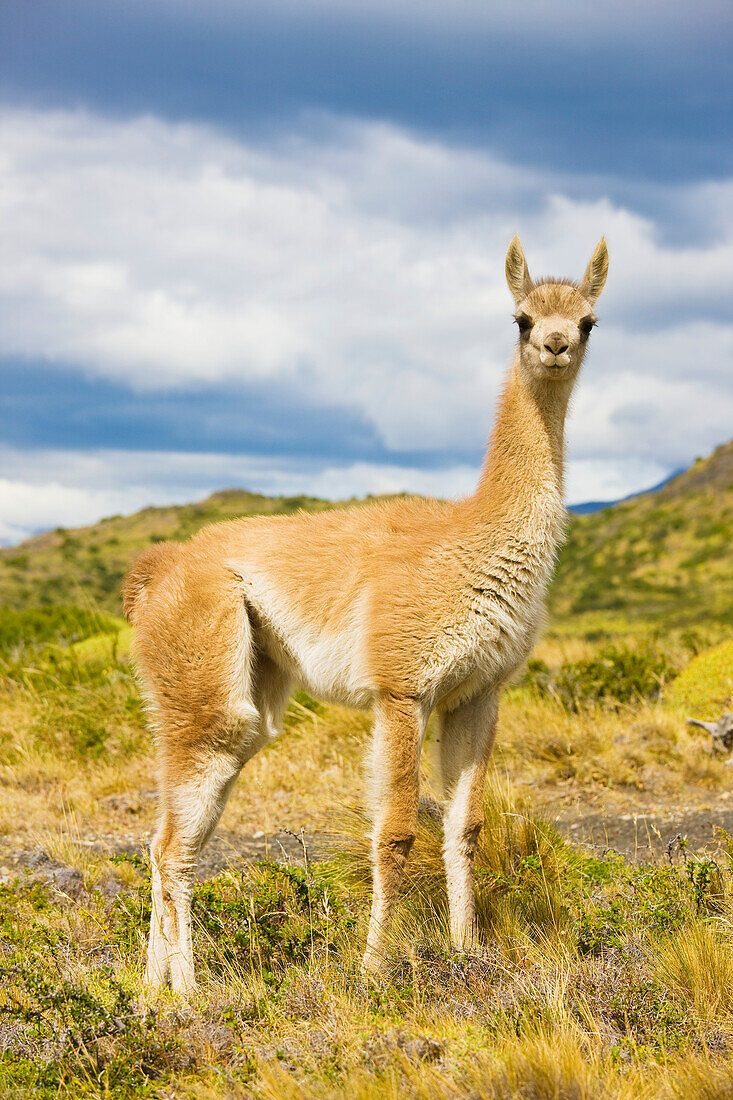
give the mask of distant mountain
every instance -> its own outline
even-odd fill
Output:
[[[655,488],[615,503],[586,504],[573,517],[550,595],[551,621],[560,629],[593,632],[613,622],[618,630],[642,620],[661,626],[687,626],[704,621],[733,627],[733,440]],[[43,604],[79,604],[119,613],[119,588],[122,576],[136,552],[153,541],[185,539],[209,522],[255,514],[288,514],[301,509],[316,511],[363,503],[356,501],[332,502],[304,496],[272,498],[232,488],[195,504],[146,509],[128,517],[114,516],[87,528],[61,529],[35,536],[16,547],[0,550],[0,601],[13,608]]]
[[[679,475],[684,472],[684,468],[679,468],[655,485],[636,493],[630,494],[624,497],[615,499],[610,501],[590,501],[568,506],[568,510],[571,514],[578,515],[584,515],[593,513],[639,496],[659,490]]]

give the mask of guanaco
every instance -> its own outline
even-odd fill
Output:
[[[514,300],[518,338],[477,489],[470,497],[452,501],[405,497],[347,509],[282,517],[254,517],[212,524],[184,543],[155,543],[137,558],[123,584],[124,611],[134,626],[133,655],[159,751],[160,822],[151,846],[153,902],[146,979],[185,992],[194,985],[190,908],[196,857],[215,827],[241,768],[255,753],[277,736],[291,689],[296,682],[320,698],[375,711],[371,772],[373,779],[373,898],[363,966],[367,972],[384,968],[386,937],[403,870],[416,833],[420,752],[428,718],[435,711],[440,725],[440,758],[445,789],[444,846],[452,944],[466,950],[475,939],[475,912],[472,864],[482,821],[482,793],[495,731],[499,688],[530,654],[542,618],[545,589],[564,527],[563,484],[564,423],[569,400],[596,321],[594,307],[606,281],[609,260],[605,239],[600,239],[581,281],[531,279],[520,241],[515,236],[506,255],[505,274]]]

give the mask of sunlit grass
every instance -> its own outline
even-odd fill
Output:
[[[153,995],[140,984],[150,902],[143,842],[154,823],[152,747],[124,649],[96,633],[65,643],[59,636],[17,651],[5,668],[0,711],[0,826],[11,849],[34,849],[82,876],[80,894],[32,881],[35,871],[0,887],[0,1094],[49,1096],[362,1097],[630,1098],[703,1100],[730,1092],[733,1079],[726,1057],[733,1039],[731,874],[726,856],[696,858],[677,847],[665,866],[635,866],[612,852],[578,850],[557,833],[546,810],[565,790],[594,804],[646,806],[650,796],[703,802],[729,787],[731,769],[665,700],[589,701],[570,713],[555,695],[516,685],[505,692],[476,865],[479,938],[471,953],[455,955],[449,943],[434,727],[429,731],[423,763],[425,799],[390,942],[388,975],[366,983],[360,971],[370,898],[369,822],[363,812],[362,758],[369,734],[369,716],[295,695],[282,739],[250,763],[236,788],[222,824],[226,834],[276,833],[281,828],[316,833],[322,861],[295,867],[275,844],[268,855],[287,864],[241,865],[232,842],[232,868],[196,889],[193,912],[199,990],[188,1004],[166,990]],[[541,652],[552,670],[593,658],[602,641],[554,639]],[[108,840],[120,835],[140,841],[139,857],[115,857]],[[681,642],[676,660],[690,658]]]
[[[719,1056],[733,1036],[730,996],[730,870],[722,865],[719,882],[695,883],[683,860],[665,869],[636,868],[613,855],[600,858],[571,849],[505,787],[487,798],[481,891],[498,896],[480,908],[481,937],[475,951],[455,956],[447,943],[436,872],[439,827],[428,811],[421,836],[425,869],[416,866],[403,894],[389,973],[378,981],[365,981],[358,968],[369,908],[363,861],[348,828],[330,863],[305,868],[267,864],[233,869],[197,888],[193,912],[200,987],[185,1005],[170,990],[151,995],[141,986],[141,962],[149,909],[147,876],[140,862],[128,867],[128,890],[111,900],[95,891],[75,901],[32,883],[0,888],[0,910],[4,931],[0,1025],[6,1052],[0,1056],[0,1089],[23,1080],[38,1096],[296,1096],[539,1097],[668,1098],[686,1081],[691,1098],[710,1096],[732,1078]],[[542,894],[553,903],[541,915],[532,901]],[[708,889],[718,915],[705,915]]]
[[[708,1026],[713,1022],[729,1022],[733,1011],[733,954],[730,935],[726,934],[719,924],[701,924],[686,929],[657,944],[652,950],[653,968],[663,983],[682,997]]]

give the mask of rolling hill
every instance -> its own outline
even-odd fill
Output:
[[[121,580],[133,557],[148,544],[165,540],[185,540],[208,523],[257,514],[289,514],[300,509],[318,511],[340,506],[331,502],[302,496],[273,498],[239,489],[228,489],[216,493],[201,502],[181,506],[151,507],[129,516],[111,516],[92,526],[73,529],[59,528],[33,537],[17,546],[0,551],[0,603],[16,608],[47,604],[91,604],[102,610],[121,613],[119,592]]]
[[[640,621],[661,627],[687,627],[697,624],[733,625],[733,439],[657,489],[591,514],[573,517],[552,588],[550,606],[552,624],[592,625],[593,617],[601,614],[622,628]]]
[[[650,626],[686,628],[699,623],[731,625],[733,616],[733,440],[655,490],[586,515],[573,515],[550,597],[551,624],[556,629],[583,632],[631,629],[641,621]],[[0,602],[15,609],[46,604],[77,604],[119,614],[119,584],[134,553],[153,541],[186,538],[208,522],[254,514],[287,514],[302,509],[317,511],[359,502],[332,502],[306,497],[271,498],[232,488],[196,504],[146,509],[129,517],[115,516],[87,528],[54,530],[31,538],[19,546],[0,551]]]

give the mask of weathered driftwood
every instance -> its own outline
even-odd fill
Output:
[[[720,717],[717,722],[710,722],[693,718],[687,718],[687,724],[702,728],[708,731],[713,739],[713,746],[715,750],[721,749],[730,752],[733,748],[733,712],[727,712]]]

